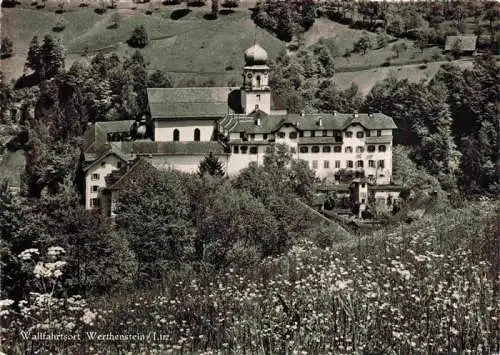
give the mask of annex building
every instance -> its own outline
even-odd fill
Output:
[[[195,174],[200,163],[210,152],[218,157],[225,167],[226,172],[231,177],[253,162],[262,165],[264,156],[273,144],[287,144],[294,158],[306,160],[319,178],[334,184],[339,180],[339,174],[348,171],[356,176],[366,178],[366,183],[378,187],[379,192],[392,182],[392,133],[397,128],[392,118],[381,113],[289,114],[269,86],[270,69],[268,65],[268,53],[257,44],[245,51],[242,87],[150,88],[147,90],[150,113],[154,121],[154,139],[132,139],[130,132],[134,129],[140,133],[145,131],[136,121],[99,122],[88,128],[83,149],[85,175],[86,208],[91,209],[100,206],[103,196],[108,195],[111,189],[116,195],[120,190],[110,186],[110,180],[115,181],[121,170],[124,176],[131,167],[143,166],[142,164],[130,164],[141,156],[154,168],[173,169]],[[108,177],[113,173],[115,180]]]

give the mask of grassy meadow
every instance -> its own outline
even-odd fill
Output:
[[[191,80],[202,81],[213,81],[217,85],[238,84],[241,80],[240,68],[243,64],[243,52],[256,40],[268,51],[271,58],[275,58],[280,51],[287,48],[286,44],[267,31],[256,26],[250,18],[250,9],[245,6],[221,13],[217,20],[209,20],[204,17],[210,10],[209,6],[188,8],[184,5],[165,6],[158,4],[139,4],[137,8],[120,5],[120,9],[109,9],[103,14],[98,14],[91,8],[68,7],[64,13],[56,15],[54,5],[49,2],[47,8],[39,9],[27,5],[19,7],[2,9],[2,33],[14,40],[14,57],[2,60],[2,71],[10,78],[21,76],[31,38],[36,35],[41,39],[46,33],[60,37],[66,49],[67,66],[76,61],[84,61],[100,51],[107,53],[115,52],[127,57],[136,50],[125,44],[135,26],[144,25],[150,38],[150,44],[141,50],[151,71],[158,70],[166,72],[176,86],[182,86]],[[408,78],[413,81],[428,80],[437,72],[438,64],[429,64],[426,70],[418,69],[417,65],[401,66],[408,63],[429,62],[442,57],[440,49],[436,47],[428,48],[421,52],[408,40],[402,39],[389,43],[385,48],[374,48],[365,54],[353,53],[347,58],[342,55],[353,48],[353,43],[366,34],[376,43],[376,34],[351,28],[324,18],[319,18],[311,29],[299,36],[298,43],[307,48],[321,40],[334,44],[337,54],[335,61],[337,83],[341,88],[349,86],[351,82],[357,83],[365,94],[373,85],[393,71],[398,78]],[[403,41],[408,48],[396,56],[392,49],[392,45]],[[61,17],[68,23],[63,31],[54,33],[53,28]],[[119,14],[119,25],[116,29],[112,27],[114,14]],[[377,68],[390,60],[391,66]],[[145,14],[148,9],[153,13]]]

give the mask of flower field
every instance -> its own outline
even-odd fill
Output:
[[[499,244],[498,213],[485,204],[461,211],[428,217],[411,225],[400,226],[392,231],[381,231],[357,245],[319,248],[307,240],[297,244],[287,255],[266,260],[254,270],[227,270],[221,274],[204,276],[188,272],[174,274],[165,290],[119,297],[111,301],[98,303],[98,315],[91,323],[83,321],[79,331],[101,334],[137,334],[138,340],[93,342],[88,339],[78,343],[67,342],[61,345],[61,352],[117,353],[230,354],[340,354],[367,353],[401,354],[422,353],[494,353],[500,351],[500,315],[498,267],[493,264],[499,255],[493,248]],[[47,343],[16,342],[6,337],[6,345],[16,352],[39,347]],[[11,315],[4,315],[4,319],[17,320]]]

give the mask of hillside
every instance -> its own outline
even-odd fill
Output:
[[[77,60],[83,60],[100,51],[105,53],[116,52],[121,55],[130,55],[134,50],[125,43],[134,27],[141,24],[146,27],[151,43],[142,51],[152,71],[157,69],[167,72],[175,85],[185,85],[194,78],[198,82],[212,81],[217,85],[222,85],[239,83],[241,79],[240,69],[243,64],[242,54],[256,39],[269,53],[272,59],[287,45],[269,32],[256,26],[250,18],[250,11],[246,5],[233,10],[223,11],[217,20],[208,20],[204,17],[209,11],[209,6],[186,9],[185,5],[165,6],[155,9],[151,15],[146,14],[147,4],[140,4],[137,10],[123,4],[124,8],[109,10],[101,15],[90,8],[71,7],[58,16],[53,10],[32,8],[28,6],[2,9],[2,33],[14,40],[14,56],[1,61],[2,69],[10,79],[21,75],[31,39],[36,35],[40,38],[47,34],[60,37],[67,50],[67,66]],[[399,40],[395,42],[404,42],[408,49],[395,57],[391,49],[392,42],[387,47],[370,50],[364,55],[353,53],[348,58],[341,55],[352,49],[353,43],[365,33],[375,42],[375,34],[352,28],[320,17],[309,31],[300,36],[299,43],[306,48],[320,41],[325,41],[338,52],[335,60],[337,84],[341,87],[348,87],[352,81],[358,84],[365,94],[375,83],[393,72],[399,78],[408,78],[413,81],[428,80],[437,72],[439,64],[429,64],[426,70],[419,69],[418,65],[378,68],[386,62],[397,65],[430,61],[434,58],[442,58],[438,47],[426,48],[422,53],[407,40]],[[61,16],[68,24],[62,32],[57,33],[51,30]],[[120,14],[119,28],[110,28],[114,13]]]

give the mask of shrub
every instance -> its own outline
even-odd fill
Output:
[[[239,6],[239,0],[226,0],[221,3],[222,7],[229,8],[234,8]]]
[[[60,17],[57,21],[56,25],[51,29],[55,32],[62,32],[66,27],[68,22],[62,17]]]
[[[3,37],[1,41],[0,54],[1,59],[11,57],[13,54],[13,42],[7,37]]]
[[[144,48],[148,43],[148,37],[147,32],[144,26],[140,25],[140,26],[136,27],[128,41],[127,40],[128,45],[134,48]]]

